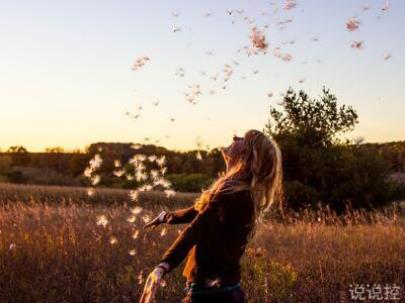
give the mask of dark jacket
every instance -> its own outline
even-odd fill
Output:
[[[216,196],[200,213],[192,207],[168,213],[165,218],[167,223],[171,224],[190,223],[165,253],[161,261],[170,263],[170,271],[179,265],[188,254],[187,261],[183,273],[188,282],[205,283],[207,278],[213,280],[218,279],[223,285],[236,283],[240,281],[240,259],[244,252],[248,239],[248,235],[254,225],[254,205],[249,190],[232,193],[222,193]]]

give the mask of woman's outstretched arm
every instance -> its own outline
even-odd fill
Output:
[[[165,216],[165,222],[169,224],[178,224],[189,223],[197,216],[198,212],[199,211],[195,210],[194,206],[191,206],[191,207],[174,211],[170,212],[168,212]]]
[[[195,210],[193,206],[188,208],[182,209],[176,211],[170,212],[163,211],[156,217],[151,221],[147,223],[144,227],[145,229],[149,227],[155,228],[158,225],[165,223],[171,224],[175,224],[190,223],[195,217],[198,213],[199,212]]]

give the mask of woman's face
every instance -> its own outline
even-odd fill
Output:
[[[231,144],[227,147],[222,148],[222,154],[228,168],[234,163],[236,163],[236,160],[240,158],[240,157],[243,153],[245,149],[244,143],[244,139],[243,137],[239,137],[235,135]]]

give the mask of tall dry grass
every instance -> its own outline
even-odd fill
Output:
[[[146,194],[142,203],[145,209],[136,216],[135,222],[129,224],[130,207],[124,203],[108,206],[101,203],[55,204],[29,202],[5,201],[3,192],[0,210],[0,302],[136,302],[147,274],[153,267],[184,226],[162,226],[146,233],[142,227],[147,216],[151,217],[161,210],[163,204],[150,202],[161,196],[154,194],[148,204]],[[405,273],[405,247],[404,220],[395,210],[384,213],[375,213],[371,216],[357,212],[348,213],[345,219],[336,217],[332,212],[325,210],[321,212],[309,212],[289,215],[287,223],[271,222],[259,229],[257,237],[249,246],[242,261],[243,269],[242,286],[246,291],[249,302],[350,302],[348,289],[350,284],[395,284],[404,289]],[[184,282],[180,268],[167,276],[167,285],[158,292],[157,302],[179,302],[183,294]],[[105,215],[109,222],[105,227],[96,224],[98,215]],[[177,208],[176,202],[172,201],[168,208]]]

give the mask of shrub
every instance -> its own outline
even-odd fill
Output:
[[[200,192],[202,188],[205,188],[209,186],[213,180],[210,176],[203,174],[193,173],[195,174],[175,174],[167,175],[167,179],[172,183],[174,189],[178,191],[187,192]]]

